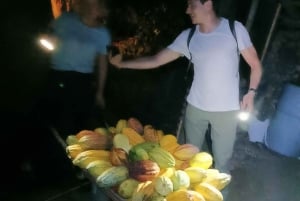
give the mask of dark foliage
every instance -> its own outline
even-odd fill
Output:
[[[111,14],[108,20],[108,25],[112,33],[114,45],[118,47],[119,51],[128,57],[134,57],[142,55],[151,54],[159,50],[169,44],[180,32],[183,28],[187,26],[187,19],[184,13],[185,2],[176,2],[182,4],[175,7],[176,1],[171,4],[167,1],[151,1],[140,3],[133,0],[125,3],[113,2],[111,6],[113,7]]]

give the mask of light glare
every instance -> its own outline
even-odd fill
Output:
[[[43,38],[41,39],[40,40],[41,45],[48,49],[48,50],[52,50],[50,51],[54,50],[54,46],[51,42],[46,39]]]
[[[248,112],[243,111],[241,112],[240,112],[238,116],[241,121],[247,121],[249,119],[250,115],[250,113]]]

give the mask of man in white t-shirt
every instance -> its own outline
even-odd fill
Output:
[[[230,29],[228,20],[217,15],[215,11],[217,0],[188,0],[186,13],[190,16],[192,23],[196,25],[196,29],[191,39],[188,48],[187,41],[190,29],[186,29],[179,34],[173,43],[153,56],[139,58],[132,60],[122,61],[122,55],[117,55],[110,58],[110,63],[119,68],[146,69],[157,68],[178,58],[184,56],[190,59],[190,52],[192,56],[191,60],[194,65],[194,76],[191,88],[187,97],[187,106],[184,121],[184,128],[187,142],[197,145],[201,150],[205,134],[209,124],[211,125],[212,148],[214,157],[215,167],[221,171],[228,172],[227,162],[231,158],[235,141],[237,124],[238,123],[237,114],[238,110],[246,110],[250,112],[253,110],[254,96],[262,75],[262,67],[256,51],[250,39],[249,34],[243,25],[239,22],[235,21],[236,41]],[[238,50],[251,69],[250,77],[249,90],[239,103],[239,55],[237,52],[237,42],[238,44]]]

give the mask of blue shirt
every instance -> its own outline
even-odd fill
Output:
[[[89,27],[83,24],[80,19],[79,16],[74,13],[63,13],[60,17],[53,21],[53,27],[54,34],[57,38],[57,42],[55,50],[53,52],[51,60],[52,68],[56,70],[69,71],[74,71],[84,73],[92,73],[94,70],[96,56],[100,54],[107,54],[107,47],[111,41],[110,33],[106,27]]]

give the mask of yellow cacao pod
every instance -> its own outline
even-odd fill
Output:
[[[66,141],[67,145],[79,144],[78,143],[78,137],[77,139],[76,135],[70,135],[68,136],[67,137]]]
[[[132,178],[129,178],[127,179],[122,182],[121,183],[118,187],[118,194],[123,198],[127,199],[131,197],[132,197],[134,191],[137,187],[139,184],[140,183],[136,180]]]
[[[74,165],[79,167],[83,169],[85,169],[90,163],[94,161],[99,160],[97,157],[92,157],[94,156],[89,157],[89,156],[87,157],[83,157],[79,159],[81,160],[74,160],[72,161]]]
[[[179,146],[174,150],[173,154],[174,156],[175,157],[180,160],[190,160],[193,156],[199,152],[199,148],[196,146],[192,144],[183,144]]]
[[[173,167],[167,167],[169,168],[165,168],[161,169],[158,175],[159,176],[163,176],[171,178],[170,177],[175,173],[176,169]]]
[[[194,185],[194,190],[201,194],[202,194],[206,201],[223,201],[223,196],[221,192],[216,188],[210,184],[203,182],[199,184],[195,186]]]
[[[118,120],[118,121],[115,127],[116,129],[116,133],[121,133],[123,128],[126,128],[127,126],[127,120],[125,119],[122,119]]]
[[[113,166],[112,165],[110,162],[102,160],[96,160],[91,162],[86,166],[87,171],[95,178],[96,178],[102,174],[105,170]]]
[[[163,136],[162,136],[159,142],[160,146],[164,149],[170,152],[171,154],[179,145],[177,139],[174,135],[170,134],[168,134]]]
[[[154,186],[152,182],[153,181],[146,181],[138,184],[138,185],[134,191],[130,200],[133,201],[142,201],[151,200],[151,197],[154,195],[155,191]]]
[[[203,181],[203,182],[208,183],[212,185],[218,189],[219,190],[221,190],[225,188],[231,181],[231,175],[226,173],[218,173],[214,174],[208,174],[208,175]]]
[[[137,144],[145,142],[145,139],[138,133],[133,129],[131,128],[126,127],[124,128],[123,128],[121,133],[127,136],[129,140],[129,143],[133,146]]]
[[[207,177],[206,172],[203,168],[195,167],[189,167],[183,170],[189,175],[190,179],[190,182],[193,186],[193,184],[197,184],[201,182],[202,182],[203,179]]]
[[[166,196],[167,201],[206,201],[203,196],[199,193],[195,191],[185,189],[181,189],[170,193]]]
[[[175,159],[172,155],[172,154],[163,149],[159,147],[155,147],[157,148],[154,148],[148,152],[150,160],[152,160],[156,162],[159,166],[161,168],[175,167]]]
[[[70,145],[66,147],[66,152],[69,158],[73,160],[75,158],[76,158],[77,155],[83,151],[82,147],[78,144],[72,144],[74,145]]]
[[[213,163],[213,158],[211,154],[206,152],[198,152],[200,153],[197,153],[191,158],[190,162],[190,166],[195,167],[200,167],[206,169],[210,168]]]
[[[102,160],[109,161],[110,151],[104,150],[87,150],[83,151],[77,155],[73,161],[75,161],[76,164],[76,161],[79,161],[86,157],[94,157],[100,160]]]

